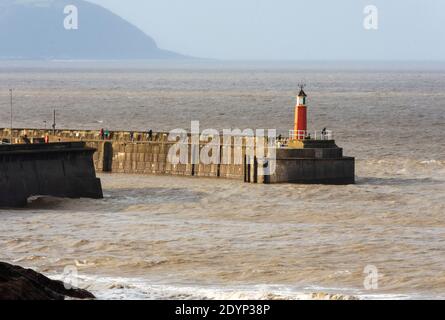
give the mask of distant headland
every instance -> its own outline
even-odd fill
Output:
[[[49,60],[53,59],[82,60],[171,59],[185,59],[188,57],[169,51],[160,49],[152,38],[136,27],[103,7],[81,0],[1,0],[0,5],[0,59]]]

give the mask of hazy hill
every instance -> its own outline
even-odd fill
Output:
[[[0,59],[152,59],[165,59],[182,58],[179,54],[159,49],[153,39],[123,19],[102,7],[80,0],[0,0]],[[78,8],[79,26],[78,30],[66,30],[64,26],[64,9],[66,5],[74,5]]]

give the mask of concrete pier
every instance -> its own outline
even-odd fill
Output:
[[[68,142],[64,143],[16,145],[0,145],[0,207],[24,207],[27,203],[27,199],[32,196],[48,196],[74,198],[92,198],[97,199],[103,197],[101,183],[96,176],[92,158],[95,148],[86,147],[85,142]]]
[[[219,156],[220,164],[171,164],[168,160],[168,153],[174,143],[168,141],[168,133],[153,132],[151,137],[145,132],[111,131],[111,137],[107,140],[100,140],[99,131],[71,130],[56,130],[54,136],[52,130],[32,129],[14,129],[13,136],[17,143],[26,134],[31,140],[40,139],[47,135],[51,136],[51,141],[57,140],[66,141],[84,141],[88,146],[97,150],[93,156],[94,166],[97,172],[186,176],[223,178],[244,181],[248,183],[263,183],[267,184],[282,183],[323,184],[353,184],[355,180],[355,159],[343,156],[343,149],[338,147],[334,140],[307,139],[289,144],[285,147],[276,147],[276,159],[258,158],[247,159],[246,146],[221,146],[221,151]],[[270,175],[265,175],[266,169],[272,160],[277,169]],[[10,135],[10,129],[0,129],[0,138],[7,139]],[[241,154],[241,160],[238,164],[233,157],[236,152]],[[225,148],[229,148],[230,164],[227,164],[227,156]]]
[[[277,150],[276,169],[275,173],[269,177],[269,183],[281,183],[286,182],[290,183],[346,185],[355,183],[355,159],[351,157],[347,157],[343,156],[343,149],[336,146],[334,141],[318,141],[315,146],[309,143],[302,149],[291,149],[285,148]]]
[[[355,159],[351,157],[347,157],[343,156],[343,149],[338,147],[333,140],[306,140],[300,142],[301,146],[297,148],[282,147],[276,149],[276,159],[270,159],[266,158],[260,159],[254,158],[248,164],[246,161],[244,170],[246,173],[244,181],[250,183],[263,183],[268,184],[287,183],[310,184],[346,185],[355,183]],[[264,173],[269,166],[274,166],[275,169],[271,175],[264,175]]]

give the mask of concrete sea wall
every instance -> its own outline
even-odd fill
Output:
[[[224,151],[222,149],[219,153],[217,164],[187,163],[189,164],[172,164],[168,158],[169,151],[173,147],[174,143],[161,141],[153,142],[142,142],[133,143],[129,142],[107,141],[88,141],[88,146],[98,149],[93,158],[94,163],[97,171],[104,172],[139,174],[173,175],[182,176],[215,177],[243,180],[243,163],[236,164],[232,161],[228,164],[223,164]],[[191,159],[192,146],[188,144],[189,155],[189,159]],[[245,149],[243,147],[241,159],[245,153]],[[232,160],[235,151],[232,148]],[[201,144],[200,148],[204,147]]]
[[[108,139],[102,140],[98,131],[72,130],[59,130],[25,129],[16,129],[12,131],[13,142],[20,142],[25,135],[32,140],[41,141],[43,137],[49,136],[51,142],[58,141],[85,141],[88,146],[97,149],[93,157],[94,165],[97,172],[107,172],[118,173],[208,177],[234,179],[250,183],[259,183],[350,184],[355,182],[355,158],[343,157],[343,150],[335,145],[335,141],[314,141],[306,142],[304,148],[299,149],[285,148],[276,150],[276,159],[271,163],[266,157],[260,158],[255,157],[245,145],[221,145],[219,152],[216,156],[218,164],[204,164],[198,160],[194,165],[191,160],[185,164],[172,164],[168,158],[169,152],[174,143],[168,141],[168,133],[156,133],[121,131],[111,131]],[[0,129],[0,139],[9,139],[11,133],[9,129]],[[188,159],[192,158],[193,146],[188,145]],[[272,175],[264,174],[272,166],[276,167]],[[205,148],[206,143],[201,143],[199,149]],[[266,147],[265,154],[269,152]]]
[[[21,207],[25,206],[30,196],[47,196],[77,198],[102,198],[101,182],[96,176],[92,161],[92,155],[95,150],[85,147],[85,143],[81,142],[66,143],[21,145],[0,145],[0,207]]]
[[[239,158],[243,159],[245,152],[245,147],[235,151],[231,146],[229,161],[224,161],[228,153],[221,147],[218,164],[173,164],[168,161],[168,152],[175,142],[168,142],[168,133],[157,132],[150,135],[146,132],[114,131],[110,133],[110,139],[104,140],[100,139],[99,131],[71,130],[57,130],[29,129],[14,129],[13,134],[13,143],[21,143],[25,134],[30,140],[37,139],[42,139],[46,136],[50,136],[50,142],[65,141],[84,141],[88,146],[97,149],[93,157],[94,166],[97,172],[106,172],[136,174],[147,174],[210,177],[216,177],[243,180],[244,176],[243,169],[243,163],[234,159],[236,152],[241,152]],[[11,134],[9,129],[0,129],[0,139],[8,140]],[[191,159],[192,146],[189,146],[189,159]],[[204,148],[204,143],[200,145],[200,149]]]

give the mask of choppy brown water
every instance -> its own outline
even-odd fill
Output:
[[[445,71],[341,71],[316,69],[300,71],[296,66],[274,69],[248,68],[160,69],[149,67],[141,69],[64,69],[13,69],[3,66],[0,70],[1,87],[12,85],[17,88],[16,126],[37,127],[55,105],[60,106],[60,125],[66,127],[169,130],[178,127],[188,128],[190,120],[200,120],[203,127],[277,128],[284,133],[291,125],[296,83],[306,80],[311,100],[311,126],[315,128],[328,127],[335,131],[338,144],[346,148],[346,153],[357,157],[358,184],[353,186],[246,185],[236,181],[167,177],[112,175],[101,175],[106,197],[100,201],[84,200],[39,199],[23,210],[1,210],[0,259],[38,269],[59,278],[67,265],[77,265],[81,282],[103,298],[225,298],[306,297],[302,293],[322,291],[358,295],[365,297],[445,298],[445,145],[442,137],[445,126]],[[365,291],[363,270],[369,264],[379,269],[379,290]],[[6,91],[0,97],[1,125],[7,126],[9,113]]]

